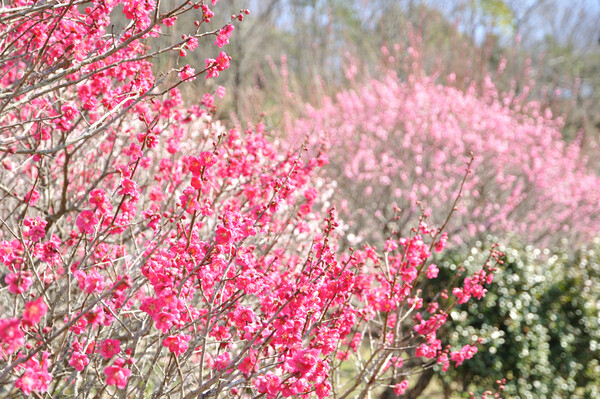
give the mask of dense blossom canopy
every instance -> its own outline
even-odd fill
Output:
[[[331,149],[329,170],[346,202],[342,215],[352,214],[350,232],[363,239],[382,238],[383,226],[392,220],[394,213],[388,203],[394,203],[404,210],[403,222],[409,227],[421,211],[417,201],[440,223],[445,214],[438,209],[449,209],[461,183],[467,161],[474,153],[473,174],[465,183],[460,206],[451,231],[454,237],[467,241],[491,232],[503,237],[508,233],[517,234],[533,243],[555,243],[562,238],[588,239],[597,234],[600,215],[600,177],[587,168],[578,143],[566,144],[560,135],[561,120],[535,102],[527,100],[528,91],[502,93],[487,78],[483,87],[472,85],[465,91],[436,83],[436,77],[425,76],[417,67],[405,80],[389,67],[382,68],[378,78],[363,82],[354,76],[356,67],[351,63],[354,73],[347,72],[354,89],[340,91],[333,98],[324,98],[318,107],[306,106],[305,117],[296,122],[290,136],[294,141],[307,137],[317,146],[328,145]],[[409,49],[410,58],[418,60],[417,50]]]
[[[230,56],[219,49],[216,58],[207,58],[202,71],[185,64],[154,76],[151,60],[163,52],[175,52],[181,61],[203,36],[214,35],[218,49],[227,45],[235,22],[249,13],[243,10],[218,29],[199,31],[215,17],[206,2],[185,2],[168,9],[151,0],[73,2],[55,0],[43,3],[17,1],[0,10],[0,86],[1,221],[0,232],[0,261],[6,288],[0,292],[0,385],[7,396],[41,394],[101,397],[104,393],[143,397],[150,391],[153,397],[203,397],[248,392],[269,398],[299,396],[328,397],[335,388],[343,398],[359,390],[363,395],[380,384],[404,392],[410,373],[439,364],[444,370],[474,356],[476,339],[457,349],[443,345],[438,333],[455,304],[482,297],[493,277],[495,250],[472,276],[460,276],[432,302],[423,300],[419,284],[437,277],[437,267],[430,264],[433,249],[442,251],[448,236],[427,224],[425,216],[405,235],[392,234],[381,246],[338,252],[338,221],[315,170],[327,163],[325,153],[308,156],[301,145],[289,151],[270,141],[262,123],[227,128],[214,117],[216,101],[212,93],[205,93],[200,104],[184,105],[178,86],[202,74],[211,79],[229,67]],[[198,19],[190,31],[168,47],[153,50],[150,44],[165,26],[170,28],[181,13],[194,13]],[[115,14],[122,14],[128,21],[121,30],[108,29]],[[347,360],[358,365],[351,373],[339,366]],[[347,384],[338,385],[340,373]]]

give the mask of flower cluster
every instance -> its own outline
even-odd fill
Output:
[[[300,396],[329,397],[342,363],[367,354],[370,360],[349,377],[370,373],[371,379],[353,378],[345,396],[358,390],[367,392],[383,382],[423,369],[430,362],[459,364],[476,352],[472,346],[455,351],[443,345],[438,334],[454,304],[483,296],[495,266],[486,263],[478,274],[466,277],[438,302],[423,297],[419,282],[436,276],[439,269],[431,264],[432,250],[442,250],[448,238],[440,230],[429,227],[424,215],[417,228],[403,236],[392,234],[384,245],[345,250],[339,248],[340,222],[317,170],[327,162],[326,152],[310,155],[303,146],[288,150],[270,137],[263,124],[226,127],[214,118],[217,99],[208,92],[199,104],[185,107],[177,85],[198,75],[192,66],[166,71],[178,82],[171,87],[153,75],[151,40],[183,12],[202,12],[201,26],[215,16],[206,4],[189,2],[167,11],[154,0],[94,1],[84,8],[77,3],[56,0],[51,6],[18,0],[0,11],[3,31],[0,70],[0,152],[3,159],[0,179],[11,191],[1,199],[0,262],[7,289],[0,292],[4,305],[0,310],[0,382],[12,395],[86,391],[144,398],[151,386],[154,396],[218,396],[224,392],[262,394],[269,398]],[[214,77],[229,67],[230,57],[224,52],[206,61],[206,77]],[[119,3],[129,22],[118,35],[106,32]],[[204,33],[194,32],[165,50],[194,49]],[[229,24],[218,32],[217,47],[226,44],[234,28]],[[394,388],[400,393],[407,388],[403,381]],[[230,21],[243,19],[244,10]]]

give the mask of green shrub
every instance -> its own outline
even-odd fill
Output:
[[[480,392],[492,386],[497,379],[506,378],[506,397],[531,398],[600,398],[600,239],[591,244],[568,252],[557,250],[541,250],[519,244],[500,249],[505,253],[503,269],[498,273],[486,297],[475,306],[455,308],[451,315],[456,327],[451,328],[450,342],[456,344],[475,335],[483,337],[482,347],[477,356],[457,369],[448,371],[443,377],[445,383],[459,382],[463,392]],[[479,244],[468,253],[455,252],[440,263],[450,272],[462,265],[468,270],[478,265],[489,254],[484,244]]]

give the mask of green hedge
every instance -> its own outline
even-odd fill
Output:
[[[479,392],[492,388],[497,379],[507,378],[505,397],[513,398],[600,398],[600,240],[589,245],[568,251],[542,250],[518,244],[500,250],[505,253],[504,263],[486,297],[474,306],[457,308],[452,312],[453,324],[450,328],[450,342],[457,347],[476,334],[484,338],[480,351],[475,358],[456,369],[450,370],[442,377],[446,383],[460,383],[459,390]],[[475,269],[483,263],[489,252],[485,245],[479,244],[468,253],[460,252],[449,253],[440,263],[448,273],[462,265],[468,269]]]

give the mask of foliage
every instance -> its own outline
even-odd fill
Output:
[[[481,355],[448,374],[447,380],[461,383],[463,391],[480,389],[496,379],[506,377],[506,395],[517,398],[595,398],[599,396],[600,375],[600,242],[596,240],[592,245],[580,247],[569,252],[542,250],[516,243],[501,249],[505,254],[504,262],[486,298],[468,309],[456,308],[452,314],[452,339],[459,341],[472,335],[482,336],[485,350]],[[455,251],[445,255],[444,270],[454,270],[460,265],[468,269],[486,256],[482,243],[468,254]]]
[[[474,11],[481,10],[483,17],[491,19],[491,25],[497,24],[502,28],[511,31],[514,27],[514,17],[512,9],[502,0],[480,0],[476,2],[477,6],[473,7]]]

